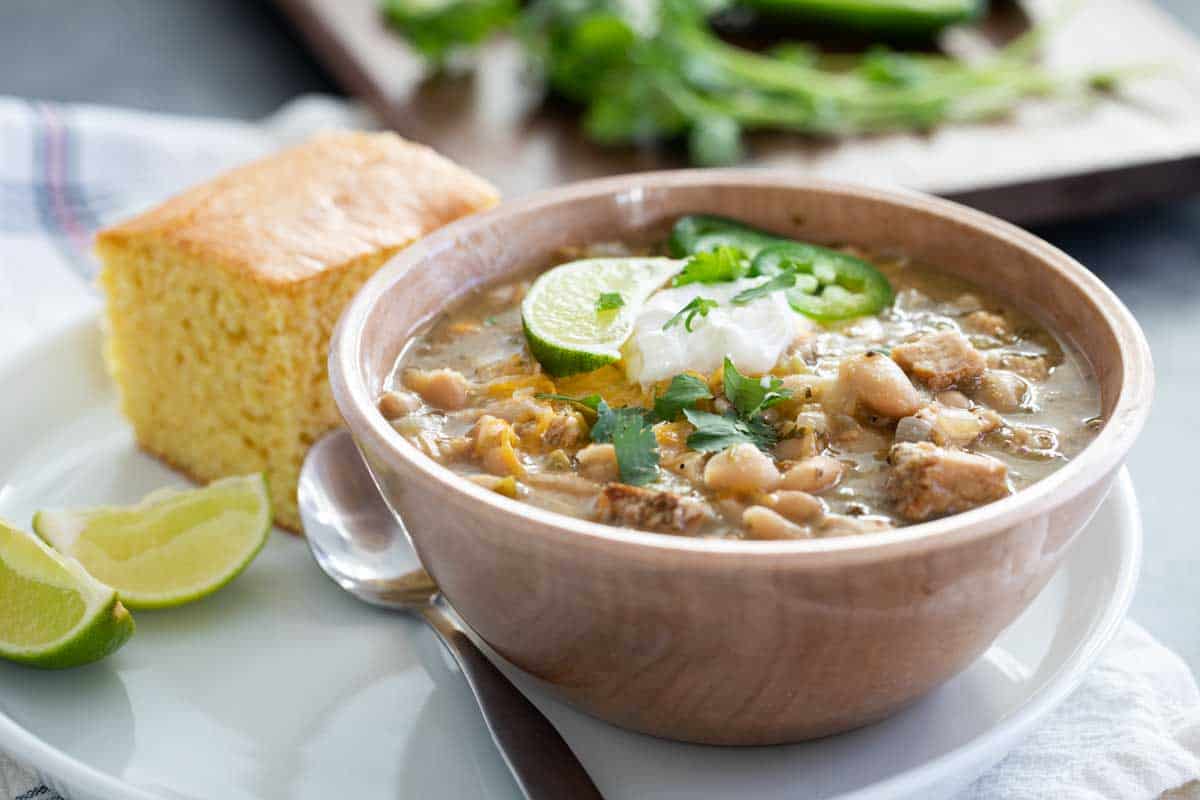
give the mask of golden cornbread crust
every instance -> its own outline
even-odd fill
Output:
[[[335,132],[318,135],[306,143],[236,169],[186,191],[155,208],[97,234],[99,246],[134,242],[168,244],[179,250],[274,285],[291,284],[387,248],[399,248],[453,220],[496,203],[499,195],[490,184],[427,148],[390,133]]]
[[[328,387],[325,364],[331,331],[346,303],[367,278],[402,247],[452,220],[495,204],[499,197],[490,185],[428,149],[390,134],[342,133],[327,134],[268,158],[234,170],[98,235],[96,249],[104,264],[99,280],[107,298],[107,359],[120,393],[122,409],[131,422],[141,447],[199,481],[259,471],[266,472],[277,523],[293,531],[300,529],[295,493],[301,461],[310,444],[340,421]]]

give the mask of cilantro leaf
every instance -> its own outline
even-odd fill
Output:
[[[633,485],[643,485],[655,479],[658,474],[659,456],[656,437],[645,409],[634,407],[611,408],[605,401],[599,400],[597,407],[597,420],[592,426],[590,436],[593,443],[611,443],[614,447],[621,481]]]
[[[616,416],[612,429],[612,443],[615,450],[620,479],[624,483],[637,486],[652,482],[658,476],[659,466],[659,455],[656,436],[650,424],[641,413]],[[619,411],[628,411],[631,409],[619,409]]]
[[[612,443],[614,432],[617,426],[618,422],[627,418],[642,424],[646,423],[646,410],[636,407],[625,407],[611,408],[604,400],[599,400],[597,407],[597,420],[592,426],[590,434],[591,441],[595,443]]]
[[[538,399],[550,400],[568,403],[575,406],[586,413],[597,414],[599,408],[604,402],[599,394],[594,394],[586,396],[582,398],[574,398],[566,395],[549,393],[538,393],[533,396]]]
[[[686,330],[690,333],[696,316],[706,317],[710,311],[720,305],[717,301],[698,296],[683,307],[662,326],[662,330],[667,330],[682,321]]]
[[[664,421],[672,421],[686,408],[692,408],[698,400],[713,398],[706,382],[697,376],[688,374],[680,374],[674,376],[670,385],[664,394],[655,398],[654,409],[657,418]]]
[[[687,445],[690,449],[702,452],[717,452],[734,445],[748,442],[765,451],[770,449],[777,441],[777,437],[772,427],[760,415],[749,419],[740,419],[732,410],[724,415],[684,408],[683,414],[696,429],[687,439]]]
[[[726,357],[723,370],[724,390],[726,398],[737,409],[738,415],[744,419],[750,419],[760,412],[791,397],[792,391],[783,387],[782,380],[773,376],[764,376],[760,379],[744,376],[736,368],[730,358]]]
[[[624,299],[620,293],[614,292],[607,292],[599,294],[596,304],[596,309],[597,313],[613,310],[617,309],[625,305]]]
[[[683,269],[672,281],[671,286],[677,287],[692,283],[713,283],[734,281],[748,274],[750,265],[745,253],[738,248],[729,246],[720,246],[710,251],[697,253],[688,260]]]
[[[735,295],[731,300],[732,305],[744,305],[760,298],[765,297],[776,291],[792,288],[796,283],[796,274],[792,272],[782,272],[762,283],[744,290]]]

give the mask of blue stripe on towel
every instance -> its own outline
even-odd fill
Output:
[[[50,789],[46,785],[41,785],[17,796],[14,800],[64,800],[59,794]]]

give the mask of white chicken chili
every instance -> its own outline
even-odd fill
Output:
[[[475,291],[406,344],[379,405],[380,412],[421,452],[487,488],[545,509],[615,525],[679,535],[755,539],[785,539],[861,534],[953,514],[1005,497],[1058,469],[1089,443],[1101,427],[1099,390],[1084,358],[1021,311],[970,284],[905,259],[792,242],[717,217],[685,217],[676,224],[666,260],[616,244],[597,245],[577,254],[592,258]],[[593,329],[604,345],[590,348],[570,334]]]

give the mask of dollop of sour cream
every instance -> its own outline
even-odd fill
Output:
[[[777,291],[741,306],[730,303],[734,295],[764,282],[762,277],[717,284],[693,284],[660,290],[649,298],[637,316],[632,333],[622,349],[627,379],[645,386],[689,370],[708,375],[722,365],[727,355],[744,374],[759,374],[769,372],[797,337],[813,328],[813,323],[795,312],[789,305],[783,292]],[[694,315],[690,333],[681,320],[664,331],[663,326],[681,309],[697,297],[703,297],[719,304],[704,317]]]

